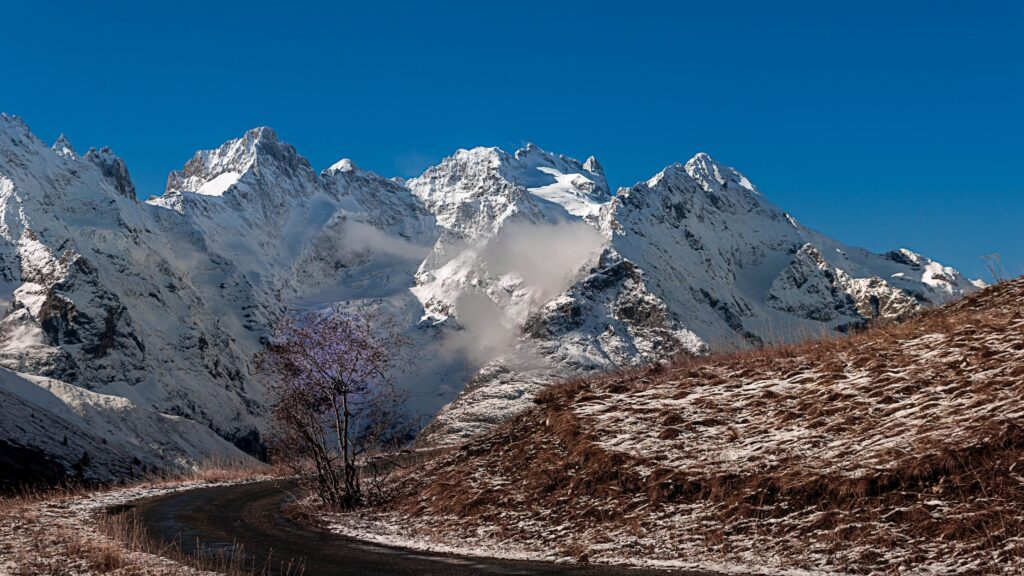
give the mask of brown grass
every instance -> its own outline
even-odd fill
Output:
[[[61,487],[26,491],[17,495],[0,498],[0,573],[6,562],[12,572],[18,575],[114,574],[121,575],[187,575],[212,572],[236,576],[248,576],[268,573],[269,566],[253,566],[240,547],[230,552],[220,550],[202,554],[188,554],[178,545],[167,545],[150,537],[132,512],[108,513],[102,510],[86,519],[70,510],[74,502],[98,496],[115,488],[97,489],[79,486]],[[274,472],[270,467],[254,461],[210,461],[185,474],[153,477],[131,486],[135,488],[159,488],[182,484],[242,481]],[[273,566],[277,572],[290,575],[303,573],[302,565]]]
[[[183,482],[227,482],[243,480],[257,476],[279,476],[289,473],[284,468],[269,465],[251,458],[241,459],[207,460],[191,470],[154,475],[143,481],[141,485],[158,485],[162,483],[179,484]]]
[[[247,560],[243,549],[239,547],[230,552],[222,550],[198,555],[184,552],[179,544],[168,545],[151,538],[136,517],[131,513],[100,515],[97,519],[96,532],[85,531],[73,526],[50,527],[42,525],[40,517],[24,517],[19,536],[23,543],[14,559],[16,575],[23,576],[46,574],[113,574],[124,576],[147,575],[185,576],[200,573],[215,573],[230,576],[256,576],[269,573],[270,566],[254,566]],[[301,575],[304,568],[296,563],[273,567],[276,573],[288,575]]]
[[[676,553],[737,562],[759,554],[785,566],[890,572],[955,561],[969,573],[1003,573],[1024,567],[1024,350],[1024,278],[992,287],[944,308],[927,311],[907,323],[878,325],[850,336],[679,360],[671,366],[632,370],[598,378],[580,378],[550,388],[535,399],[538,406],[410,476],[403,494],[391,504],[390,513],[422,525],[445,523],[450,532],[469,534],[485,525],[531,546],[567,532],[558,545],[576,556],[594,559],[595,525],[623,540],[635,533],[647,547],[616,550],[616,554],[671,560]],[[688,542],[699,529],[700,545],[674,547],[670,542]],[[776,432],[793,430],[793,436],[776,437]]]

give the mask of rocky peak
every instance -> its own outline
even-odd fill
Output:
[[[682,168],[706,190],[740,190],[747,193],[758,193],[756,189],[748,179],[733,168],[722,165],[705,153],[701,151],[688,161]]]
[[[33,150],[40,146],[45,148],[45,144],[38,140],[21,118],[17,116],[0,113],[0,148],[10,149],[15,154],[21,154],[28,150]]]
[[[63,132],[54,143],[51,148],[54,151],[59,155],[66,158],[73,159],[78,158],[77,154],[72,145]]]
[[[382,177],[374,172],[360,169],[350,160],[343,159],[321,172],[321,182],[325,191],[336,200],[349,218],[366,223],[415,243],[428,245],[436,241],[436,226],[434,218],[426,209],[421,201],[402,182]]]
[[[756,212],[772,220],[783,220],[786,216],[760,194],[747,178],[735,170],[718,163],[705,153],[699,153],[685,164],[675,163],[668,166],[651,178],[628,189],[620,190],[612,210],[617,217],[624,217],[623,209],[633,213],[650,208],[656,212],[673,212],[673,221],[694,213],[700,221],[712,214],[733,215]]]
[[[339,198],[350,197],[359,199],[360,203],[367,203],[376,204],[387,203],[389,197],[394,197],[405,203],[419,206],[420,202],[402,182],[386,178],[374,172],[358,168],[350,159],[342,159],[321,172],[320,179],[325,190],[333,196]],[[363,208],[375,210],[384,206],[363,206]],[[343,207],[347,209],[355,208],[343,203]]]
[[[632,189],[636,189],[642,185],[647,188],[656,188],[664,182],[668,183],[679,182],[679,181],[688,182],[692,180],[689,174],[683,165],[677,162],[667,166],[645,182],[633,186]]]
[[[527,194],[523,188],[510,182],[502,173],[511,156],[498,148],[478,147],[471,149],[461,149],[451,156],[445,158],[437,165],[427,169],[421,176],[408,180],[406,184],[409,188],[437,218],[438,225],[458,232],[462,236],[472,236],[484,230],[492,230],[495,223],[503,219],[523,203]]]
[[[593,156],[589,157],[586,163],[581,163],[573,158],[561,154],[557,155],[546,151],[529,142],[525,147],[520,149],[505,163],[503,172],[505,177],[517,185],[533,190],[550,186],[569,185],[574,193],[583,195],[597,202],[603,202],[610,199],[610,191],[601,166]]]
[[[99,150],[92,148],[83,157],[98,167],[105,178],[111,181],[118,193],[125,198],[136,200],[136,188],[130,176],[126,163],[108,147],[104,147]],[[66,149],[70,149],[70,144],[68,143]],[[70,154],[74,154],[73,149]]]
[[[514,155],[517,160],[535,153],[542,154],[548,154],[532,142],[528,142],[527,144],[516,151]]]
[[[511,155],[498,147],[481,147],[459,150],[436,166],[430,168],[422,175],[409,181],[410,188],[429,203],[432,197],[447,196],[452,200],[507,193],[510,185],[536,194],[537,190],[559,188],[593,202],[604,202],[610,199],[610,191],[600,164],[592,156],[585,165],[572,158],[547,152],[533,143],[529,143]]]
[[[0,131],[10,134],[19,134],[22,136],[28,136],[32,134],[27,124],[18,116],[0,112]]]
[[[275,203],[273,196],[307,195],[316,184],[316,175],[307,160],[298,154],[294,147],[279,140],[272,128],[258,127],[248,131],[240,138],[228,141],[216,149],[199,151],[185,165],[182,170],[173,172],[169,175],[165,195],[152,202],[181,210],[181,198],[184,193],[216,197],[228,195],[230,191],[236,189],[241,181],[246,181],[245,191],[237,196],[248,197],[251,190],[261,190],[265,200]],[[302,184],[294,186],[281,186],[283,181],[296,181]]]
[[[351,159],[343,158],[325,170],[325,173],[342,172],[352,172],[360,170]]]
[[[918,254],[905,248],[901,248],[884,254],[885,257],[892,261],[909,267],[914,270],[919,270],[921,267],[921,261],[922,257]]]
[[[502,166],[508,162],[510,157],[508,153],[497,147],[477,147],[470,149],[458,149],[454,155],[442,160],[441,164],[437,166],[439,172],[452,171],[458,174],[472,175],[476,173],[487,174],[496,173]],[[432,172],[429,168],[426,172]]]

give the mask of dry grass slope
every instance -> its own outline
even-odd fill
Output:
[[[540,396],[537,408],[409,476],[404,495],[376,520],[413,529],[420,536],[454,545],[490,544],[548,551],[593,561],[895,573],[1020,573],[1024,566],[1024,278],[994,286],[956,304],[927,312],[904,324],[880,326],[851,337],[684,361],[670,367],[567,382]]]
[[[220,551],[205,555],[186,554],[179,545],[167,545],[150,537],[132,513],[107,514],[107,506],[118,507],[133,499],[165,493],[169,490],[251,480],[281,472],[255,461],[210,461],[186,474],[152,478],[127,487],[92,488],[88,487],[53,488],[0,497],[0,575],[25,576],[86,576],[96,574],[114,574],[122,576],[187,576],[203,574],[225,574],[231,576],[249,576],[265,573],[264,567],[253,567],[242,550],[232,554]],[[303,573],[302,566],[284,565],[276,568],[280,574],[297,575]]]

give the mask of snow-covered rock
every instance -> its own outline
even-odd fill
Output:
[[[59,155],[66,158],[73,159],[77,158],[77,153],[71,143],[65,135],[62,132],[51,148]]]
[[[106,149],[81,156],[58,153],[38,140],[19,119],[5,115],[0,117],[0,281],[0,366],[18,372],[50,378],[102,394],[122,397],[159,412],[190,418],[244,449],[258,452],[260,431],[264,425],[260,387],[252,378],[249,364],[254,347],[239,346],[241,323],[223,314],[225,301],[233,296],[229,289],[210,282],[227,276],[231,266],[203,248],[197,228],[176,213],[137,202],[124,164]]]
[[[100,170],[104,177],[111,181],[119,194],[131,200],[136,200],[136,189],[128,171],[127,165],[122,159],[115,155],[109,147],[104,147],[99,150],[91,149],[86,153],[85,158],[95,164]],[[74,153],[68,142],[66,146],[61,148],[58,153],[74,159]]]

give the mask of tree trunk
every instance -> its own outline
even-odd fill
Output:
[[[350,445],[349,430],[351,414],[348,404],[348,393],[342,393],[343,425],[344,431],[343,435],[344,445],[343,453],[344,459],[344,473],[346,494],[349,507],[358,504],[360,498],[356,466],[355,468],[354,456],[351,452]]]

